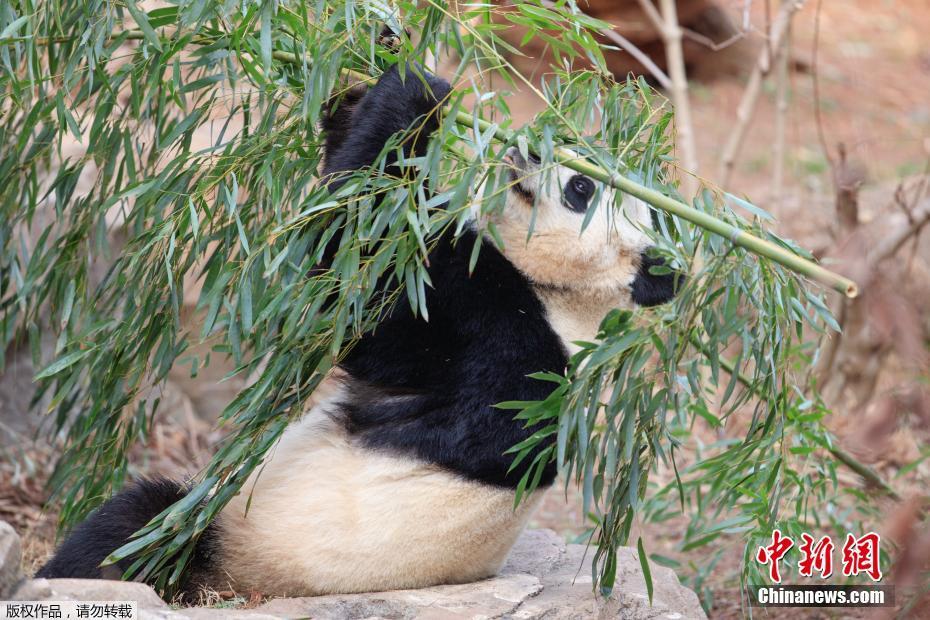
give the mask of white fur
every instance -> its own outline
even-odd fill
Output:
[[[595,182],[598,189],[589,206],[594,212],[587,226],[583,228],[586,215],[572,211],[563,204],[562,191],[576,172],[562,165],[546,171],[511,152],[511,160],[521,162],[514,165],[516,182],[536,196],[535,207],[517,192],[510,190],[502,212],[489,214],[488,218],[496,227],[504,244],[503,254],[533,282],[534,288],[545,306],[550,323],[571,354],[578,349],[572,342],[579,340],[592,341],[602,318],[611,308],[633,308],[632,285],[638,271],[642,253],[653,243],[644,230],[651,228],[651,218],[648,206],[636,198],[621,194],[619,204],[616,190]],[[533,234],[526,238],[532,221]]]
[[[421,587],[434,584],[468,582],[495,574],[541,496],[542,490],[513,510],[514,491],[477,483],[415,459],[373,451],[355,444],[331,417],[344,390],[339,379],[330,379],[314,396],[316,403],[300,421],[290,425],[273,453],[220,515],[222,568],[234,589],[259,589],[266,595],[295,596]],[[520,183],[538,196],[533,235],[527,239],[533,208],[516,192],[510,192],[503,212],[489,215],[504,241],[503,254],[532,281],[553,328],[570,352],[576,350],[573,340],[593,340],[601,319],[612,307],[632,307],[631,290],[642,252],[651,244],[643,229],[650,225],[648,208],[642,202],[626,196],[617,207],[614,190],[601,187],[600,202],[586,230],[581,230],[585,217],[562,205],[561,189],[575,173],[563,166],[544,177],[532,163],[522,168]]]
[[[220,515],[223,577],[236,589],[256,589],[267,595],[292,596],[413,588],[442,583],[464,583],[493,575],[500,567],[542,493],[538,492],[514,511],[514,490],[497,488],[466,480],[439,468],[408,458],[380,453],[355,445],[329,416],[342,391],[329,385],[329,394],[299,421],[290,425],[273,453]]]

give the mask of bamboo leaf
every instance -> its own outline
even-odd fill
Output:
[[[639,537],[637,543],[637,550],[640,563],[643,573],[649,601],[650,605],[652,604],[654,587],[651,572],[649,565],[648,558],[643,545],[642,537]]]
[[[145,12],[139,9],[134,0],[126,0],[124,5],[130,13],[138,26],[143,33],[147,42],[153,46],[157,50],[162,51],[161,41],[158,35],[152,27]]]
[[[93,349],[86,349],[71,352],[59,358],[54,362],[39,372],[35,376],[36,381],[49,378],[65,370],[93,352]]]

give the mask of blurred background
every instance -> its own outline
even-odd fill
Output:
[[[848,0],[841,2],[758,0],[680,0],[674,4],[676,20],[669,21],[668,7],[643,0],[579,0],[579,9],[610,23],[608,64],[618,78],[640,74],[676,104],[677,153],[684,168],[768,210],[777,220],[771,227],[814,252],[827,266],[858,281],[861,293],[856,300],[830,299],[844,334],[830,337],[815,370],[826,403],[833,412],[827,423],[841,440],[843,449],[893,487],[876,528],[899,548],[891,566],[896,584],[919,584],[930,556],[930,530],[922,522],[930,478],[930,403],[928,355],[930,340],[930,235],[924,231],[930,218],[930,4],[925,0]],[[27,572],[39,566],[54,546],[56,510],[45,506],[47,480],[57,448],[42,435],[44,402],[30,408],[33,398],[31,354],[25,345],[7,351],[7,363],[0,373],[0,516],[23,534]],[[177,367],[160,390],[161,405],[149,442],[134,454],[134,474],[188,475],[206,463],[220,434],[213,421],[242,386],[242,377],[224,378],[234,369],[226,357],[216,353],[194,378],[187,366]],[[743,549],[738,537],[721,536],[713,545],[722,551],[713,566],[696,566],[679,544],[683,521],[642,526],[654,549],[678,563],[677,570],[700,593],[714,618],[742,617],[738,578]],[[578,499],[555,488],[550,493],[531,525],[552,528],[570,540],[583,534],[587,527]],[[520,28],[503,20],[505,35],[524,55],[509,58],[518,71],[535,83],[551,59],[551,52],[540,38],[525,46]],[[529,90],[508,96],[516,126],[530,120],[543,106]],[[696,429],[710,440],[741,430],[735,415],[728,424],[738,428]],[[844,473],[866,493],[886,493],[850,469]],[[198,289],[186,285],[185,312],[192,322]],[[828,611],[798,611],[800,617],[836,617]],[[923,601],[907,613],[915,617],[927,613]],[[206,357],[210,343],[191,353]]]

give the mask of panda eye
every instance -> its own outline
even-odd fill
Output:
[[[574,212],[584,213],[587,209],[589,201],[594,192],[595,187],[593,182],[588,178],[582,175],[576,175],[570,179],[565,188],[564,192],[565,206]]]

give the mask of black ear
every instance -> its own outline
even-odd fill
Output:
[[[368,91],[368,86],[364,84],[356,84],[344,91],[333,96],[324,105],[321,124],[325,137],[325,149],[324,153],[326,162],[336,152],[343,143],[352,125],[354,112],[359,102]]]
[[[352,125],[354,112],[359,102],[370,89],[366,84],[356,84],[344,91],[333,96],[325,103],[321,121],[322,129],[326,135],[325,148],[326,160],[342,146],[349,129]],[[395,52],[401,46],[401,37],[386,24],[382,29],[377,40],[378,44]],[[405,29],[406,36],[410,38],[410,31]]]
[[[378,44],[393,52],[398,50],[400,48],[402,41],[400,34],[394,31],[389,25],[385,24],[381,31],[377,40]],[[410,29],[404,29],[405,36],[409,39],[411,35]]]

